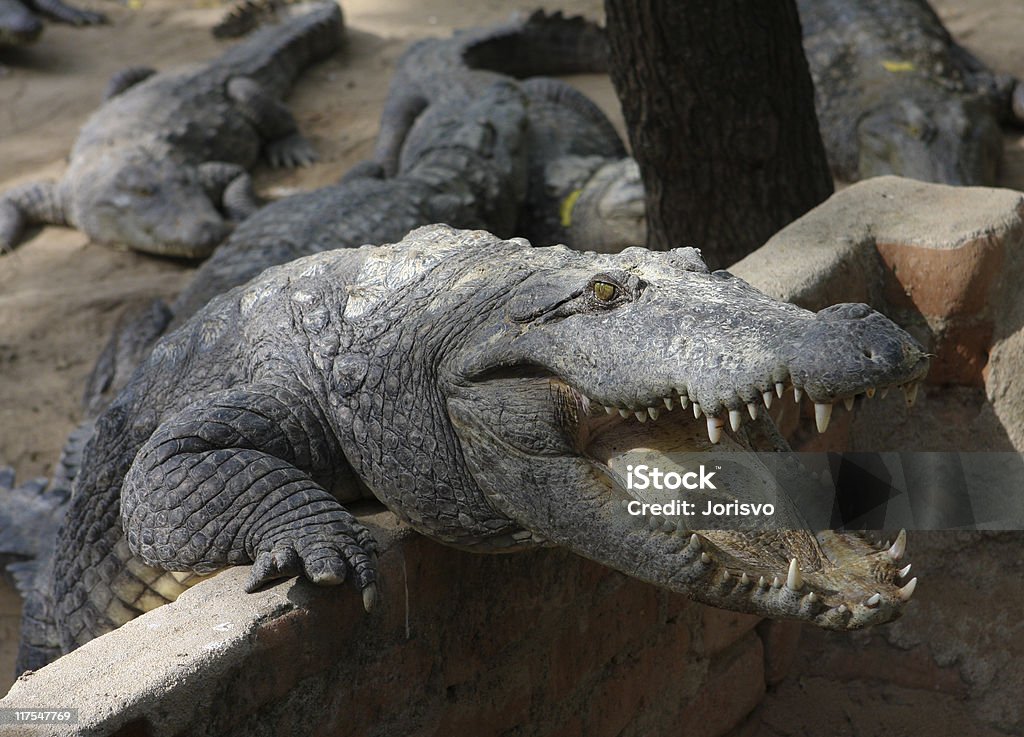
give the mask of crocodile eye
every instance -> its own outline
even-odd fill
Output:
[[[598,300],[604,302],[612,302],[618,295],[618,290],[617,286],[608,282],[600,281],[595,281],[592,286],[594,297]]]

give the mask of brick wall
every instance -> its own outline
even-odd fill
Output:
[[[501,556],[476,555],[449,549],[398,528],[389,513],[369,517],[384,545],[380,607],[368,616],[350,587],[327,590],[291,581],[251,596],[240,593],[247,569],[234,569],[185,593],[176,603],[150,613],[18,682],[0,706],[67,705],[83,710],[79,733],[133,735],[491,735],[542,736],[686,735],[713,737],[730,734],[760,702],[768,681],[782,676],[795,651],[797,627],[710,609],[557,549]]]

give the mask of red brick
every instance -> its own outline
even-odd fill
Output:
[[[747,716],[759,704],[765,693],[764,668],[764,655],[761,640],[754,633],[749,633],[712,663],[704,686],[684,711],[686,725],[678,731],[688,737],[721,737],[742,723]]]
[[[705,606],[702,616],[703,624],[703,653],[708,656],[712,656],[738,640],[755,627],[761,620],[759,616],[739,613]]]
[[[792,621],[783,621],[765,620],[758,625],[757,631],[762,640],[765,659],[765,681],[768,686],[772,686],[783,680],[789,671],[798,649],[802,628],[801,623]]]
[[[878,252],[893,278],[886,285],[886,299],[889,304],[901,308],[912,307],[927,317],[942,317],[976,315],[985,310],[1005,260],[1003,241],[996,237],[983,237],[955,248],[948,248],[908,245],[903,243],[876,243]]]

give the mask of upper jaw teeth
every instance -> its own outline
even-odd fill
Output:
[[[706,415],[709,440],[713,443],[719,443],[724,428],[729,427],[734,432],[739,430],[748,414],[753,421],[758,418],[761,405],[770,410],[773,402],[773,389],[776,396],[782,397],[785,390],[784,382],[776,382],[756,391],[762,396],[759,403],[755,397],[727,409],[723,416],[707,415],[699,403],[693,400],[685,390],[673,390],[669,395],[659,398],[650,406],[620,406],[613,404],[606,405],[591,399],[577,391],[587,412],[590,406],[602,406],[608,415],[617,413],[624,419],[634,418],[639,422],[656,421],[665,412],[673,412],[676,408],[687,409],[691,403],[695,419]],[[852,410],[858,396],[868,400],[879,394],[884,399],[891,386],[877,387],[868,387],[863,391],[828,402],[814,402],[815,424],[819,433],[824,433],[830,424],[835,401],[841,401],[848,410]],[[899,385],[904,391],[907,405],[912,407],[918,394],[919,381]],[[793,385],[794,400],[799,403],[804,394],[803,388]]]

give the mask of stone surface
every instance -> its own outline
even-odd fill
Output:
[[[797,653],[803,627],[800,623],[784,621],[770,621],[766,620],[758,624],[757,631],[762,640],[765,660],[764,669],[765,681],[768,686],[775,685],[784,679],[789,672]]]
[[[752,628],[757,620],[710,610],[557,549],[503,556],[472,555],[440,546],[412,533],[385,511],[362,517],[381,541],[381,604],[368,616],[350,586],[324,590],[292,579],[252,595],[241,593],[248,569],[233,568],[187,591],[175,603],[154,610],[34,673],[22,677],[0,703],[0,707],[73,706],[80,710],[81,724],[52,732],[64,735],[435,735],[673,735],[691,733],[715,737],[742,722],[764,695],[764,649]],[[718,629],[716,652],[706,653],[705,622]]]

